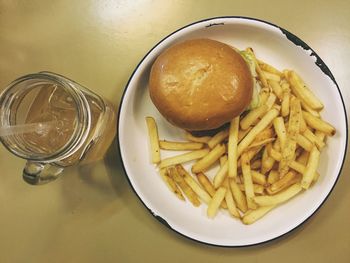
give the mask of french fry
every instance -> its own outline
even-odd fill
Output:
[[[200,173],[196,174],[197,179],[200,184],[208,194],[212,197],[213,197],[216,191],[216,190],[211,182],[207,176],[203,173]],[[223,201],[221,205],[222,208],[227,209],[227,206],[225,201]]]
[[[293,197],[299,193],[302,189],[301,185],[297,183],[274,195],[268,196],[258,196],[254,197],[254,202],[260,206],[267,206],[276,205],[285,202]]]
[[[275,74],[267,71],[262,70],[263,73],[268,82],[272,80],[272,81],[279,82],[281,79],[280,75]]]
[[[255,56],[254,52],[252,48],[248,47],[247,49],[246,47],[246,52],[249,52],[251,55],[254,61],[257,74],[258,74],[259,79],[264,87],[268,87],[268,84],[265,76],[259,65],[259,64]]]
[[[208,205],[211,200],[211,198],[209,194],[204,190],[202,188],[189,174],[183,167],[182,165],[176,165],[176,168],[179,174],[183,177],[186,182],[199,197]]]
[[[275,133],[273,127],[271,126],[267,126],[269,127],[265,128],[262,132],[257,135],[252,143],[252,144],[261,141],[272,138],[273,137],[275,137]]]
[[[216,191],[213,185],[209,179],[204,173],[200,172],[201,173],[195,174],[197,178],[197,179],[200,184],[208,193],[211,197],[215,194]]]
[[[301,114],[301,106],[300,102],[297,98],[293,97],[292,96],[290,103],[290,113],[288,127],[288,135],[292,140],[296,140],[296,137],[300,130]]]
[[[257,170],[261,168],[261,162],[262,164],[261,160],[257,159],[258,160],[254,160],[251,164],[251,169]]]
[[[303,134],[304,137],[306,138],[312,143],[316,144],[319,149],[322,149],[325,145],[324,141],[308,129],[306,129]]]
[[[284,88],[288,88],[289,90],[289,84],[285,76],[285,73],[284,72],[280,72],[282,73],[281,78],[282,76],[280,83],[281,86],[284,91]],[[286,83],[288,86],[285,86]]]
[[[229,187],[229,179],[230,178],[226,177],[221,186],[226,187],[226,188]],[[237,177],[236,180],[237,182],[237,179],[240,177]]]
[[[296,171],[297,172],[303,174],[305,173],[306,169],[305,165],[303,165],[303,164],[296,161],[292,161],[289,165],[289,167]]]
[[[207,215],[209,218],[213,218],[217,214],[218,210],[219,207],[223,200],[224,200],[226,192],[227,191],[225,187],[219,187],[216,192],[210,201],[208,205],[207,211]]]
[[[178,174],[177,169],[173,166],[167,168],[169,176],[177,183],[185,195],[192,204],[197,207],[197,205],[198,207],[201,203],[196,194],[189,186],[185,181],[183,177]]]
[[[225,129],[215,134],[207,143],[210,148],[214,148],[215,146],[219,144],[227,138],[229,134],[229,129]]]
[[[159,173],[161,177],[166,184],[170,191],[174,193],[180,200],[185,201],[185,199],[181,191],[173,179],[168,176],[167,171],[165,168],[159,170]]]
[[[203,158],[197,161],[192,167],[192,172],[195,173],[202,172],[206,170],[217,161],[218,161],[221,156],[226,153],[226,149],[225,145],[221,144],[215,146],[207,155],[203,156]]]
[[[247,153],[249,159],[251,160],[256,157],[259,152],[261,151],[262,147],[263,146],[257,146],[259,147],[255,147],[253,148],[247,149],[246,153]],[[238,167],[241,167],[241,161],[239,158],[238,163]]]
[[[264,73],[260,68],[258,65],[256,68],[258,75],[259,79],[261,82],[261,83],[264,87],[268,87],[268,85],[266,77]]]
[[[248,146],[247,150],[253,148],[259,147],[260,146],[264,146],[270,143],[275,141],[277,139],[273,137],[272,138],[268,138],[260,141],[254,142],[254,141]]]
[[[251,130],[244,138],[239,144],[238,147],[237,152],[238,156],[240,156],[244,150],[245,150],[258,134],[266,128],[278,114],[279,112],[277,109],[273,108],[271,110],[267,112],[264,116]]]
[[[302,181],[301,184],[302,188],[307,189],[308,189],[314,177],[319,163],[320,153],[316,146],[314,146],[310,153],[308,161],[305,172],[303,175]]]
[[[246,135],[247,134],[249,133],[252,127],[249,128],[245,130],[239,129],[238,136],[238,144]]]
[[[219,160],[220,164],[220,167],[222,167],[228,159],[228,157],[225,153],[225,155],[221,156]]]
[[[200,149],[202,150],[197,150],[190,152],[163,159],[160,163],[159,166],[159,168],[164,168],[170,166],[187,162],[194,160],[199,159],[205,156],[209,153],[209,150],[207,149]]]
[[[250,111],[249,112],[240,122],[240,125],[241,129],[245,130],[247,129],[263,115],[268,111],[268,106],[265,104],[264,104],[259,107]]]
[[[302,133],[307,129],[307,125],[301,112],[300,116],[300,120],[299,133]]]
[[[304,165],[305,166],[306,166],[309,156],[309,151],[306,151],[306,150],[302,152],[298,157],[296,161]]]
[[[207,136],[198,137],[191,134],[191,133],[186,131],[185,134],[186,139],[193,142],[205,143],[207,144],[210,140],[213,137]]]
[[[269,156],[269,149],[272,148],[270,143],[264,148],[261,160],[262,164],[261,168],[261,172],[262,174],[266,174],[268,172],[273,168],[275,161],[275,159],[274,159]]]
[[[288,164],[289,166],[289,167],[298,172],[303,174],[305,172],[305,168],[306,168],[304,165],[293,160]],[[281,153],[278,152],[272,148],[268,150],[271,157],[277,161],[281,161],[282,160],[282,156]],[[283,173],[282,175],[284,175]]]
[[[153,117],[146,117],[146,122],[148,130],[149,137],[151,150],[151,155],[152,163],[158,164],[159,163],[161,159],[160,154],[159,142],[158,131],[156,123]]]
[[[253,183],[255,183],[261,185],[265,185],[266,183],[266,179],[265,175],[254,170],[251,170],[251,174]]]
[[[243,180],[244,184],[247,203],[249,209],[256,209],[257,207],[253,200],[254,196],[255,196],[254,191],[252,177],[251,175],[250,162],[246,153],[243,153],[241,157],[242,167]]]
[[[159,143],[160,148],[164,150],[177,150],[181,151],[186,150],[198,150],[203,148],[204,147],[204,143],[192,142],[174,142],[170,141],[160,140]]]
[[[279,83],[280,79],[279,80],[275,80],[269,79],[268,82],[274,93],[275,93],[279,100],[282,100],[283,98],[283,92],[282,88]]]
[[[310,114],[309,112],[303,111],[303,116],[307,124],[308,125],[313,128],[317,130],[321,131],[330,136],[333,136],[336,132],[335,128],[332,125],[325,121]]]
[[[260,104],[261,105],[265,104],[268,98],[270,92],[268,88],[262,88],[259,94],[259,98]]]
[[[242,222],[247,225],[252,224],[261,218],[265,215],[275,207],[275,205],[270,205],[272,206],[266,206],[260,207],[254,210],[250,210],[246,213],[244,215],[242,219]]]
[[[279,175],[278,171],[274,170],[271,170],[268,175],[267,178],[267,182],[268,184],[272,184],[279,180]]]
[[[313,143],[304,136],[302,134],[298,134],[297,137],[297,144],[307,151],[311,151],[312,147],[313,147]]]
[[[277,138],[274,143],[272,147],[277,151],[281,151],[281,147],[279,139]]]
[[[272,184],[266,189],[268,194],[272,195],[277,193],[285,189],[291,185],[296,183],[300,183],[301,179],[301,175],[300,174],[293,171],[289,171],[287,174],[277,181]]]
[[[323,106],[322,102],[307,88],[302,84],[299,78],[295,72],[293,71],[288,71],[286,76],[290,84],[290,86],[293,92],[297,97],[311,108],[315,110],[320,110],[324,107]]]
[[[253,189],[255,194],[263,194],[264,192],[264,186],[257,184],[253,184]],[[245,192],[245,189],[244,184],[238,184],[239,187],[241,191]]]
[[[288,127],[288,135],[284,146],[282,149],[282,158],[279,164],[279,172],[283,175],[287,173],[290,162],[294,159],[295,155],[296,146],[296,142],[297,136],[299,132],[300,127],[301,109],[300,101],[297,98],[293,97],[292,98],[290,102],[290,113]]]
[[[248,147],[247,149],[254,148],[259,146],[263,146],[275,140],[275,136],[274,129],[271,127],[266,127],[262,132],[258,134]]]
[[[243,181],[242,174],[239,174],[234,181],[239,185],[239,184],[243,184]],[[231,180],[232,180],[234,179],[229,179]],[[230,178],[226,178],[228,179]]]
[[[228,176],[234,179],[237,175],[237,160],[238,158],[237,153],[238,141],[239,121],[239,116],[233,119],[230,124],[229,132],[228,147]]]
[[[262,61],[258,59],[256,60],[258,61],[260,68],[264,71],[269,72],[279,76],[282,76],[282,72],[278,70],[272,66],[263,61]]]
[[[265,190],[264,186],[257,184],[253,184],[254,193],[259,195],[263,195]]]
[[[287,83],[283,83],[281,86],[283,91],[281,105],[281,113],[282,117],[285,117],[289,115],[290,93],[289,84]]]
[[[314,133],[317,138],[319,138],[320,141],[324,142],[326,137],[326,134],[324,132],[317,130],[316,129],[315,133]]]
[[[320,118],[320,114],[319,111],[315,110],[308,106],[305,102],[301,101],[301,103],[302,109],[314,116]]]
[[[238,185],[235,181],[236,180],[231,179],[230,181],[229,179],[229,184],[236,204],[239,210],[243,212],[244,213],[248,210],[247,201],[245,196],[241,190],[240,189]]]
[[[281,106],[275,103],[273,104],[273,108],[275,108],[279,113],[281,109]]]
[[[268,106],[268,110],[269,110],[274,106],[276,99],[276,95],[274,93],[270,93],[268,98],[265,104],[266,105]]]
[[[286,144],[282,152],[282,156],[280,161],[279,164],[279,172],[280,172],[282,176],[288,172],[288,168],[290,164],[293,160],[295,155],[296,145],[296,141],[288,137],[286,141]]]
[[[234,217],[239,218],[241,217],[238,211],[230,188],[228,184],[227,186],[225,186],[227,190],[225,195],[225,199],[228,209],[229,213]]]
[[[297,144],[297,148],[296,148],[294,160],[298,158],[300,154],[304,151],[304,149],[298,145]]]
[[[278,138],[280,143],[280,145],[282,149],[285,147],[285,143],[287,138],[287,132],[285,127],[283,118],[281,117],[276,117],[273,121],[273,125]]]
[[[228,174],[228,161],[227,161],[222,165],[219,170],[214,177],[213,184],[215,189],[219,188],[225,179]]]
[[[282,154],[274,149],[273,147],[268,147],[270,148],[267,148],[268,155],[272,157],[275,160],[279,162],[280,162],[282,158]]]

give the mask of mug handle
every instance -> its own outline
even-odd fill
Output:
[[[27,161],[22,175],[25,182],[32,185],[40,185],[48,183],[57,179],[64,169],[64,168],[53,165],[50,164],[37,162]]]

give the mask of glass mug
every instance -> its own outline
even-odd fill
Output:
[[[63,76],[49,72],[42,72],[27,75],[14,80],[0,95],[0,127],[7,128],[7,133],[0,136],[0,140],[9,151],[17,156],[27,160],[23,173],[23,178],[26,182],[34,185],[47,183],[55,179],[61,174],[65,167],[80,164],[85,164],[102,159],[114,138],[116,131],[116,115],[111,104],[83,86]]]

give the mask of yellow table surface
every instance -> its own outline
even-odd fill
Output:
[[[152,217],[133,192],[122,169],[115,144],[109,151],[104,161],[87,167],[74,167],[66,171],[63,177],[50,184],[42,186],[32,186],[25,184],[21,177],[24,160],[12,156],[0,145],[0,262],[251,262],[350,262],[350,189],[349,165],[347,161],[336,187],[325,204],[306,224],[282,238],[262,245],[246,248],[222,248],[200,244],[185,238],[169,230]],[[0,0],[0,85],[1,89],[14,79],[27,73],[48,70],[66,75],[111,100],[117,107],[127,81],[135,67],[147,51],[161,39],[178,28],[197,20],[215,16],[232,15],[256,17],[279,25],[294,33],[314,48],[330,68],[339,84],[349,111],[350,55],[350,2],[341,0],[327,1],[181,1],[120,0],[36,1]]]

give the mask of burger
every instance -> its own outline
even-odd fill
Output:
[[[207,131],[219,128],[229,122],[235,117],[241,114],[248,109],[257,106],[257,87],[253,72],[255,72],[254,63],[248,53],[242,52],[224,43],[209,39],[192,39],[171,46],[159,55],[152,66],[149,79],[149,89],[151,100],[162,115],[172,124],[189,131]]]

